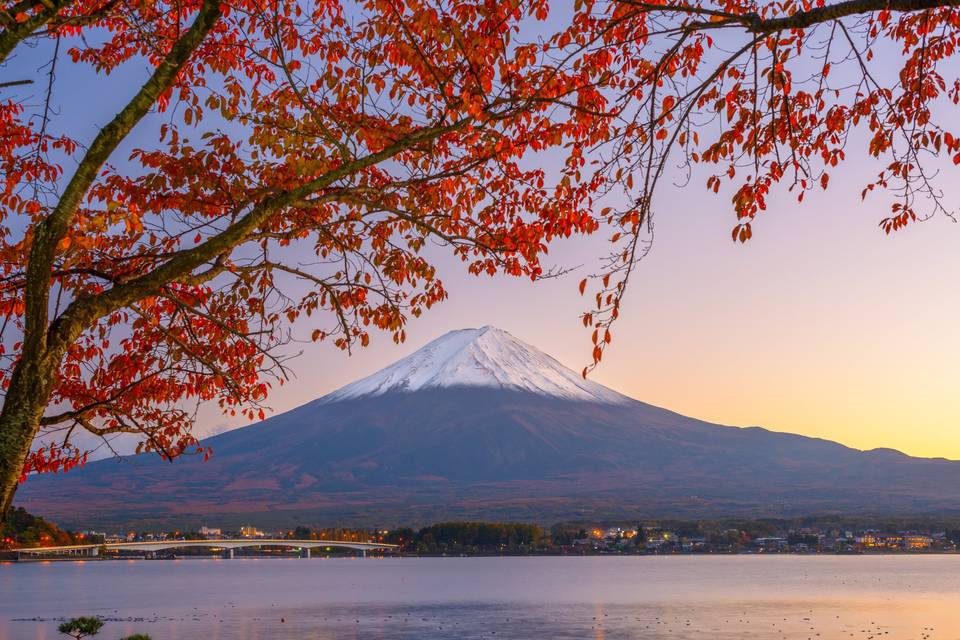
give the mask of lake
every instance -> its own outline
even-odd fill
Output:
[[[108,621],[98,638],[113,640],[134,632],[149,633],[155,640],[200,639],[283,640],[292,639],[341,640],[506,639],[510,640],[595,639],[731,639],[782,640],[827,638],[946,640],[960,639],[960,555],[900,556],[736,556],[615,557],[315,559],[200,559],[0,564],[0,639],[62,639],[55,630],[60,618],[97,614]]]

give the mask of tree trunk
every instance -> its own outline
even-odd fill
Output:
[[[28,455],[40,425],[40,421],[51,396],[58,362],[51,363],[49,356],[24,354],[13,372],[0,415],[0,525],[5,522]]]

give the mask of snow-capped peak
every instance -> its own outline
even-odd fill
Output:
[[[349,384],[326,396],[323,400],[328,402],[367,396],[381,395],[390,392],[410,392],[429,388],[463,386],[477,386],[527,391],[566,399],[613,403],[630,401],[627,397],[597,383],[585,379],[550,356],[495,327],[486,326],[452,331],[434,340],[415,352],[372,375]]]

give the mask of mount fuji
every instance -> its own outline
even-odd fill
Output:
[[[562,520],[660,517],[785,516],[836,512],[884,515],[960,514],[960,461],[914,458],[890,449],[860,451],[833,442],[754,427],[743,428],[710,424],[635,400],[582,377],[544,353],[497,328],[487,327],[450,332],[384,369],[289,412],[204,440],[215,453],[207,463],[187,455],[170,464],[148,455],[97,461],[66,475],[31,477],[17,493],[17,504],[69,526],[121,528],[222,526],[363,525],[420,524],[437,520],[482,518],[550,522]]]

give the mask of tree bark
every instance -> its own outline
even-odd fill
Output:
[[[0,417],[0,493],[0,523],[5,522],[29,452],[51,394],[59,362],[51,363],[48,357],[24,354],[13,373]]]

